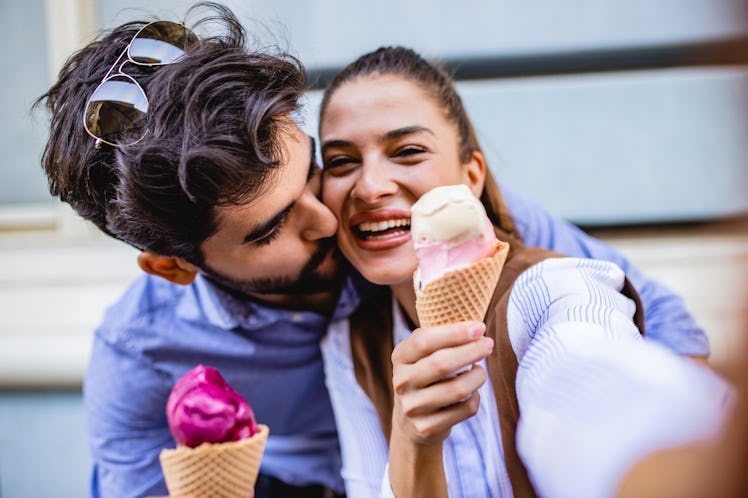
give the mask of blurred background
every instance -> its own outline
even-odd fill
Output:
[[[646,272],[678,292],[710,337],[713,367],[725,372],[739,360],[736,350],[748,330],[748,0],[567,0],[563,1],[473,0],[466,2],[411,0],[348,1],[340,0],[226,0],[257,38],[287,46],[309,68],[311,84],[302,126],[316,135],[316,107],[324,84],[335,71],[359,55],[384,44],[403,44],[444,62],[453,73],[497,179],[617,247]],[[88,467],[80,389],[93,331],[105,309],[138,273],[135,250],[103,236],[49,195],[39,162],[47,128],[45,111],[31,113],[31,104],[53,81],[63,61],[102,30],[135,19],[182,19],[191,0],[0,0],[0,13],[6,38],[0,56],[0,294],[0,498],[87,496]]]

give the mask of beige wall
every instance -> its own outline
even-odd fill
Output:
[[[81,222],[81,226],[67,231],[65,237],[42,229],[31,231],[0,231],[0,375],[0,387],[43,386],[76,386],[80,384],[90,349],[92,334],[105,309],[140,272],[135,261],[137,251],[101,235]],[[656,227],[592,232],[619,249],[650,276],[659,280],[684,297],[687,305],[697,320],[707,331],[713,350],[711,361],[715,368],[724,371],[739,359],[735,350],[748,335],[748,216],[733,222],[714,222],[679,228]]]

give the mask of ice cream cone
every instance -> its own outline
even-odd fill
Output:
[[[421,327],[427,327],[468,320],[477,321],[483,321],[509,250],[509,244],[498,240],[496,250],[493,256],[480,259],[469,266],[450,271],[441,276],[427,283],[420,289],[416,288],[416,309]]]
[[[210,444],[206,443],[194,448],[184,446],[173,449],[162,450],[160,457],[163,473],[170,496],[188,496],[194,498],[252,498],[262,456],[269,431],[266,425],[258,424],[259,432],[247,439],[231,442]]]

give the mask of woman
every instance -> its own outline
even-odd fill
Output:
[[[408,49],[384,48],[361,57],[338,74],[324,95],[320,113],[320,134],[324,166],[323,199],[339,220],[338,244],[350,262],[368,280],[389,290],[373,296],[348,320],[334,322],[323,345],[327,380],[339,429],[348,497],[394,493],[398,496],[490,496],[532,496],[536,491],[544,495],[603,496],[612,494],[632,459],[662,445],[679,443],[709,434],[722,415],[719,399],[724,393],[722,382],[701,367],[644,344],[633,320],[635,304],[621,292],[625,276],[615,265],[598,261],[551,258],[552,254],[523,247],[512,226],[450,77]],[[417,265],[409,234],[410,207],[421,195],[437,185],[465,183],[484,204],[499,237],[509,241],[512,248],[485,324],[468,322],[418,330],[412,275]],[[626,415],[643,424],[636,437],[615,437],[624,402],[646,400]],[[616,454],[606,459],[584,434],[589,426],[609,437],[603,441]],[[630,358],[636,357],[638,366],[657,367],[657,382],[634,375]],[[664,400],[671,410],[657,412],[656,424],[646,418]],[[601,422],[580,424],[581,415],[590,412]],[[672,417],[687,407],[686,423],[673,423]],[[478,366],[457,377],[448,374],[475,362]],[[522,411],[514,451],[518,406]],[[584,480],[574,473],[585,469]]]

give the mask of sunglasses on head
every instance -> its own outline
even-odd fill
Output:
[[[198,41],[197,36],[182,24],[168,21],[156,21],[145,25],[136,33],[108,71],[87,102],[84,112],[84,128],[96,140],[95,145],[99,149],[101,142],[113,146],[126,146],[139,142],[146,134],[145,129],[137,137],[130,133],[133,125],[148,112],[148,99],[142,87],[134,78],[124,73],[122,67],[129,62],[137,65],[156,68],[177,62],[184,56],[187,48]]]

